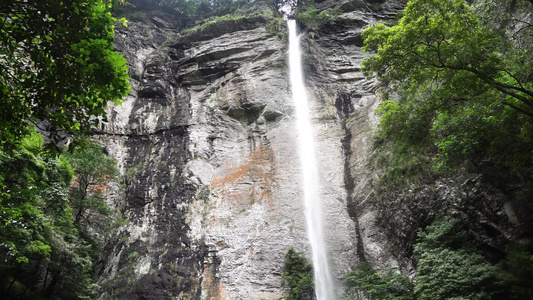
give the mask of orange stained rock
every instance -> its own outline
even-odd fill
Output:
[[[274,153],[270,147],[262,145],[253,149],[246,159],[244,164],[237,166],[228,165],[226,168],[225,176],[213,179],[211,183],[211,189],[219,191],[222,201],[243,202],[245,198],[248,205],[268,199],[272,199],[272,189],[275,182],[275,176],[276,172],[275,165],[275,157]],[[250,186],[244,189],[238,185],[247,182]]]

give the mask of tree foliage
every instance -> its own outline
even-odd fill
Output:
[[[68,137],[77,140],[105,121],[105,109],[109,100],[119,104],[121,98],[127,94],[129,86],[125,59],[113,48],[115,18],[109,12],[114,1],[108,0],[58,1],[16,0],[0,2],[0,293],[10,299],[81,299],[94,298],[98,288],[93,279],[93,264],[100,254],[91,235],[83,234],[71,211],[79,208],[70,192],[71,180],[82,175],[82,166],[73,166],[65,156],[50,157],[43,147],[44,137],[35,130],[35,126],[49,138],[53,147]],[[93,156],[93,165],[98,166],[98,156]]]
[[[45,155],[42,136],[34,131],[8,154],[0,150],[0,292],[8,298],[23,299],[57,298],[62,299],[79,299],[94,298],[99,287],[94,282],[94,263],[99,257],[99,251],[93,237],[84,230],[87,224],[76,223],[72,211],[78,208],[69,190],[72,178],[78,178],[86,171],[78,164],[71,165],[68,158],[62,156],[55,158]],[[90,146],[98,154],[91,157],[96,167],[104,156],[100,147]]]
[[[407,277],[393,269],[379,272],[376,272],[368,262],[361,262],[356,270],[347,273],[343,282],[346,288],[346,297],[349,299],[384,299],[408,300],[413,299],[413,286]]]
[[[533,295],[533,251],[524,247],[524,245],[515,244],[509,246],[506,252],[506,256],[499,266],[501,269],[500,276],[502,284],[506,289],[507,299],[530,299]]]
[[[449,106],[467,99],[474,99],[476,95],[496,91],[502,94],[501,102],[529,116],[533,116],[533,86],[530,69],[523,66],[531,59],[531,53],[509,41],[504,32],[485,26],[473,9],[465,0],[417,0],[409,2],[398,25],[390,27],[380,24],[366,29],[364,34],[365,42],[365,50],[377,50],[379,54],[365,61],[364,68],[367,73],[376,73],[384,85],[390,85],[404,89],[411,90],[421,83],[423,88],[430,84],[431,93],[426,96],[440,105]]]
[[[92,210],[97,213],[106,214],[110,213],[103,197],[106,190],[108,182],[115,177],[118,172],[115,166],[117,161],[112,157],[106,156],[100,146],[96,144],[91,144],[67,155],[70,164],[75,171],[75,178],[70,193],[71,207],[72,205],[76,223],[81,223],[86,216],[86,210]]]
[[[533,259],[532,252],[523,245],[511,245],[506,249],[504,258],[499,261],[483,256],[463,220],[452,218],[445,218],[437,221],[418,233],[419,240],[415,246],[415,254],[417,258],[416,286],[414,290],[417,299],[529,299],[533,293],[532,287],[533,277]]]
[[[419,234],[419,241],[415,246],[415,252],[418,256],[417,270],[416,274],[417,282],[414,290],[417,299],[494,299],[500,288],[498,276],[498,268],[489,263],[469,242],[469,236],[459,221],[454,219],[436,221]]]
[[[303,253],[297,251],[291,247],[285,255],[284,266],[284,271],[282,277],[282,284],[288,288],[288,292],[283,299],[290,300],[301,300],[314,299],[314,291],[313,270],[312,266],[305,257]]]
[[[115,19],[111,16],[111,0],[42,1],[36,0],[1,1],[0,6],[1,25],[0,30],[0,144],[2,148],[13,148],[28,132],[28,123],[38,124],[40,128],[47,131],[54,144],[64,139],[66,134],[78,136],[88,133],[91,129],[105,121],[105,109],[109,100],[120,104],[120,99],[126,95],[129,89],[127,70],[125,59],[113,47]]]
[[[219,16],[233,13],[236,9],[255,2],[258,0],[160,0],[160,4],[164,6],[169,7],[186,16],[196,19],[206,18],[212,16]]]
[[[377,75],[383,95],[387,99],[380,106],[381,121],[379,134],[382,141],[394,144],[395,151],[433,153],[436,171],[452,172],[461,166],[473,171],[491,175],[496,169],[507,176],[503,182],[511,182],[524,188],[533,179],[533,158],[530,150],[533,145],[533,74],[530,67],[533,55],[531,40],[533,32],[531,26],[519,20],[510,22],[511,16],[497,25],[493,23],[498,21],[490,13],[501,1],[478,1],[474,7],[463,0],[415,0],[409,2],[398,25],[390,27],[380,24],[364,29],[365,51],[378,51],[376,55],[364,61],[363,70],[368,75]],[[516,1],[524,11],[533,11],[533,5],[526,1]]]
[[[389,27],[383,24],[372,26],[364,30],[365,51],[376,51],[376,55],[364,61],[362,70],[369,76],[375,75],[379,80],[378,85],[384,99],[377,112],[381,116],[376,143],[379,160],[385,171],[380,177],[377,190],[382,198],[394,193],[391,189],[416,193],[417,183],[434,183],[436,176],[467,173],[481,173],[486,181],[513,199],[530,201],[533,179],[533,73],[531,67],[533,59],[533,27],[530,21],[533,5],[533,1],[479,0],[475,1],[453,0],[411,0],[403,12],[397,25]],[[414,247],[417,264],[415,295],[416,299],[525,299],[531,297],[531,252],[529,248],[501,251],[497,256],[492,250],[490,259],[484,256],[488,251],[477,244],[465,222],[453,219],[446,219],[436,222],[419,233],[419,241]],[[449,212],[434,212],[427,208],[422,213],[445,215]]]
[[[295,15],[295,19],[299,22],[304,25],[306,29],[314,32],[321,28],[324,24],[336,18],[340,14],[341,10],[337,9],[326,11],[318,12],[312,4],[304,11],[296,10]]]

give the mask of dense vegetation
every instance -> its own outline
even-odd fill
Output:
[[[113,47],[115,20],[110,11],[112,4],[110,0],[74,1],[67,2],[58,0],[44,1],[31,0],[27,1],[17,0],[15,1],[1,1],[0,6],[0,15],[2,19],[0,30],[0,97],[2,101],[0,109],[0,149],[14,148],[29,131],[32,123],[47,132],[54,145],[64,140],[67,134],[75,141],[106,120],[105,111],[108,101],[119,103],[129,90],[126,61]]]
[[[376,74],[380,80],[384,98],[396,98],[384,102],[381,106],[380,142],[389,144],[397,154],[409,155],[422,152],[431,155],[433,170],[441,173],[452,172],[461,169],[490,176],[496,170],[506,178],[499,178],[500,186],[518,192],[528,192],[533,179],[533,158],[531,151],[533,144],[533,74],[530,67],[533,61],[533,27],[527,22],[516,19],[520,11],[533,12],[533,4],[527,1],[516,1],[515,7],[511,8],[503,1],[498,2],[479,1],[478,6],[471,6],[464,0],[451,0],[441,1],[420,0],[409,2],[397,26],[390,27],[380,24],[367,28],[364,32],[365,50],[377,50],[378,54],[364,62],[363,69],[368,75]],[[508,8],[497,10],[497,4]]]
[[[114,219],[103,198],[107,183],[115,174],[114,161],[105,156],[100,146],[87,142],[88,134],[106,121],[105,109],[109,100],[119,104],[129,89],[126,61],[114,48],[114,25],[119,21],[125,25],[125,20],[117,20],[110,15],[113,4],[122,3],[106,0],[74,1],[58,1],[17,0],[0,2],[1,23],[0,28],[0,293],[3,299],[86,299],[95,297],[99,287],[94,283],[95,263],[99,260],[104,241],[110,237]],[[61,147],[70,140],[71,152],[63,153]]]
[[[104,241],[112,234],[112,225],[114,220],[111,216],[111,211],[103,201],[106,183],[114,174],[114,161],[106,156],[98,145],[90,145],[81,151],[65,154],[58,157],[52,157],[43,150],[43,136],[34,132],[20,141],[20,145],[9,154],[2,152],[0,158],[0,194],[1,198],[0,215],[0,291],[5,299],[31,299],[50,298],[70,299],[93,298],[98,290],[98,286],[94,282],[94,264],[99,260]],[[91,169],[84,168],[87,162],[91,162]]]
[[[336,18],[341,12],[341,10],[337,9],[326,11],[318,12],[312,4],[304,11],[300,10],[296,10],[295,15],[295,19],[306,29],[313,33],[323,26],[326,23]]]
[[[192,36],[199,33],[212,26],[222,26],[237,22],[244,22],[260,18],[267,19],[270,23],[268,26],[269,34],[278,34],[279,30],[283,30],[279,23],[286,24],[277,9],[278,1],[274,0],[212,0],[208,1],[204,0],[158,0],[152,2],[132,1],[127,3],[118,10],[118,14],[123,15],[130,19],[145,18],[151,15],[165,15],[170,16],[180,24],[182,35],[188,35]],[[138,2],[143,4],[141,11],[134,5]]]
[[[495,299],[530,299],[532,294],[531,285],[533,281],[533,255],[522,245],[513,245],[509,247],[506,258],[496,264],[486,259],[478,244],[469,235],[467,227],[458,219],[450,218],[437,220],[418,234],[419,238],[414,250],[418,258],[416,274],[416,284],[412,284],[407,277],[395,270],[375,271],[367,262],[361,262],[356,270],[346,274],[344,282],[348,299]]]
[[[187,0],[160,0],[159,2],[162,6],[170,8],[185,16],[193,18],[198,20],[213,16],[220,16],[230,14],[234,12],[239,8],[258,1],[259,0]]]
[[[282,283],[287,289],[287,293],[283,299],[288,300],[301,300],[314,299],[314,291],[313,268],[312,266],[305,257],[303,253],[297,251],[291,247],[285,255],[284,264],[284,271],[282,275]]]
[[[407,277],[392,269],[382,272],[375,271],[368,262],[361,262],[356,270],[349,272],[345,275],[344,284],[346,288],[346,299],[372,299],[405,300],[409,300],[413,299],[413,288],[411,283]]]
[[[383,171],[376,186],[379,202],[384,207],[403,201],[417,199],[417,193],[423,190],[435,189],[435,179],[449,178],[448,182],[469,178],[470,174],[481,174],[484,183],[494,187],[512,201],[528,204],[532,196],[533,171],[533,28],[530,17],[533,12],[533,2],[524,0],[513,1],[414,0],[409,2],[396,26],[387,26],[381,23],[367,28],[363,34],[366,51],[376,51],[377,55],[363,62],[363,71],[369,76],[377,76],[384,101],[378,109],[381,119],[376,140],[377,160]],[[502,236],[497,230],[491,233],[498,243],[489,245],[471,223],[480,221],[463,207],[454,207],[452,203],[427,207],[422,203],[413,203],[416,207],[411,220],[419,226],[418,238],[405,253],[411,253],[417,269],[414,296],[418,299],[530,299],[533,294],[533,245],[526,238],[517,246],[516,239]],[[522,238],[531,234],[530,228],[520,228]],[[377,276],[369,287],[381,284]],[[367,291],[359,284],[356,290],[360,293]],[[478,196],[476,201],[489,201]],[[424,201],[421,195],[417,201]]]
[[[498,268],[486,261],[476,248],[474,243],[470,242],[467,232],[457,219],[437,221],[419,233],[419,241],[415,247],[415,251],[419,257],[416,275],[417,281],[414,292],[418,299],[494,299],[497,292],[500,288],[498,278]]]

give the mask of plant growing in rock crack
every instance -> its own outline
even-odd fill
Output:
[[[303,12],[297,11],[295,15],[295,19],[301,24],[303,24],[308,31],[309,31],[314,39],[314,33],[318,31],[324,24],[335,19],[342,11],[340,9],[336,9],[325,11],[319,12],[315,9],[313,5],[312,5],[307,8],[307,10]]]
[[[378,11],[382,10],[383,6],[384,6],[384,2],[376,2],[371,4],[371,9],[374,11]]]
[[[223,23],[231,22],[235,22],[243,20],[251,19],[253,16],[249,16],[237,14],[230,14],[226,15],[220,16],[212,20],[195,26],[193,27],[183,29],[181,32],[182,35],[189,35],[198,32],[202,31],[207,28],[215,25],[219,25]]]
[[[297,252],[292,246],[286,253],[284,261],[284,271],[282,277],[282,284],[288,288],[288,293],[282,298],[285,300],[302,300],[313,299],[314,292],[313,269],[312,265],[307,260],[302,252]]]
[[[266,28],[267,34],[276,36],[285,42],[288,38],[288,33],[286,23],[283,17],[272,17],[268,23],[267,24]]]

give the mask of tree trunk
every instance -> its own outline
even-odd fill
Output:
[[[43,284],[42,293],[44,296],[46,289],[47,282],[49,271],[49,270],[50,269],[46,268],[46,272]]]
[[[55,287],[59,281],[61,271],[60,273],[60,271],[56,273],[58,274],[54,274],[54,272],[52,272],[52,279],[49,286],[48,287],[45,294],[45,297],[48,299],[52,298],[55,288]]]

